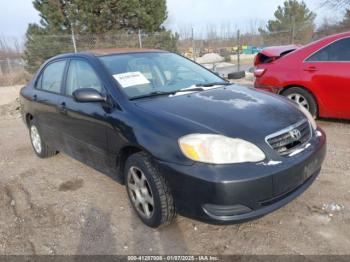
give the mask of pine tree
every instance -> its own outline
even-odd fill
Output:
[[[315,25],[314,21],[317,16],[307,8],[306,4],[302,1],[300,2],[296,0],[286,0],[283,5],[278,7],[274,14],[275,18],[274,20],[269,20],[267,24],[266,29],[259,29],[260,33],[264,36],[264,42],[268,44],[276,44],[304,43],[311,40],[313,33],[315,29]]]
[[[121,34],[128,35],[132,35],[140,30],[145,34],[149,34],[148,40],[156,31],[158,38],[160,34],[164,39],[158,43],[153,40],[147,41],[160,48],[167,48],[171,50],[175,50],[178,37],[165,29],[162,25],[167,17],[167,13],[166,0],[92,0],[88,1],[84,0],[33,0],[34,8],[39,11],[41,19],[39,24],[30,24],[26,32],[27,39],[26,43],[25,58],[27,62],[27,69],[31,72],[35,71],[42,62],[48,58],[60,53],[74,50],[71,36],[73,32],[76,36],[77,44],[80,49],[89,49],[97,47],[129,47],[138,46],[138,42],[136,38],[128,37],[128,42],[124,41],[110,40]],[[99,46],[95,46],[98,42]]]

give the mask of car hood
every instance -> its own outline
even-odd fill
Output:
[[[281,97],[250,88],[234,85],[223,87],[184,95],[156,97],[137,101],[136,104],[145,110],[171,118],[177,118],[184,122],[187,126],[193,125],[195,131],[198,131],[198,127],[202,128],[201,132],[219,133],[227,136],[243,138],[252,141],[260,141],[270,134],[280,130],[299,121],[305,117],[292,103]]]

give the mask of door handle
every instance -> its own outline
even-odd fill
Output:
[[[63,102],[58,106],[58,111],[62,114],[66,114],[67,113],[66,104],[67,103]]]
[[[314,72],[318,70],[317,67],[313,66],[310,66],[306,68],[303,70],[309,72]]]

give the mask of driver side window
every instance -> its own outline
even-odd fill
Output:
[[[71,96],[75,90],[83,88],[91,88],[96,90],[102,93],[102,85],[97,75],[91,65],[85,61],[81,60],[71,60],[69,66],[67,77],[66,88],[66,95]]]

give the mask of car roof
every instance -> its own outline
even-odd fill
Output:
[[[139,53],[158,52],[167,52],[162,50],[157,49],[139,48],[106,48],[104,49],[98,49],[88,50],[85,52],[92,54],[96,56],[101,56],[117,54],[135,53]]]
[[[350,37],[350,31],[347,32],[339,33],[327,36],[326,36],[315,41],[309,43],[299,49],[300,50],[304,50],[315,45],[322,45],[318,48],[320,48],[324,46],[329,44],[334,41],[341,40],[339,39]]]
[[[349,37],[350,35],[350,31],[345,32],[339,33],[324,37],[323,39],[336,38],[336,39],[345,37]]]
[[[159,53],[159,52],[163,53],[167,53],[169,51],[166,51],[158,49],[136,48],[108,48],[104,49],[95,49],[78,52],[74,53],[74,52],[63,53],[55,56],[46,61],[50,61],[58,59],[73,57],[90,56],[98,56],[96,57],[102,56],[115,55],[119,54],[136,53],[150,53],[155,52]]]

